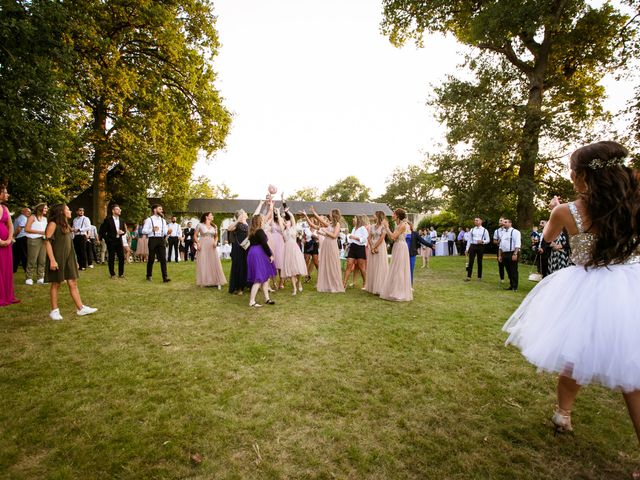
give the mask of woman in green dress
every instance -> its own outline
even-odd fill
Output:
[[[51,309],[50,316],[51,320],[63,320],[58,307],[58,292],[62,282],[67,281],[71,297],[77,308],[77,315],[82,316],[94,313],[98,310],[82,304],[77,284],[78,268],[72,241],[72,230],[69,222],[72,213],[66,204],[59,204],[52,207],[49,212],[49,222],[45,231],[47,259],[45,269],[45,281],[51,284],[50,293]]]

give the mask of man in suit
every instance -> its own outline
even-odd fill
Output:
[[[111,215],[106,217],[100,228],[99,234],[104,240],[106,244],[108,253],[108,266],[110,275],[112,279],[116,278],[114,265],[116,254],[118,257],[118,278],[124,278],[124,270],[125,258],[122,237],[127,233],[126,225],[120,217],[121,210],[117,203],[111,206]]]
[[[192,261],[194,261],[194,252],[192,248],[195,230],[192,226],[192,222],[188,222],[187,227],[183,230],[183,234],[185,251],[185,258],[184,256],[185,262],[188,258]]]

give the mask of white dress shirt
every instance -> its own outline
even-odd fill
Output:
[[[168,235],[171,237],[180,237],[181,235],[182,230],[179,224],[175,222],[174,222],[167,224],[167,228],[172,230],[172,232]]]
[[[358,239],[348,238],[348,242],[351,243],[362,246],[367,245],[368,233],[365,227],[362,226],[357,229],[353,229],[350,235],[356,236]]]
[[[481,226],[482,227],[474,227],[470,232],[470,238],[468,244],[467,242],[466,251],[469,251],[469,249],[472,244],[477,245],[482,245],[490,243],[490,238],[487,229]]]
[[[168,227],[166,221],[161,217],[157,215],[152,215],[146,219],[143,226],[142,233],[150,238],[158,237],[159,238],[163,237],[167,235]],[[154,231],[154,227],[158,227],[160,229],[158,231]]]
[[[84,216],[78,216],[74,218],[73,223],[73,228],[74,236],[82,234],[86,236],[91,226],[91,222],[88,217]]]
[[[500,239],[499,247],[500,251],[505,252],[512,252],[516,250],[521,248],[521,235],[518,230],[513,228],[504,229]]]
[[[27,234],[25,230],[26,224],[28,219],[25,215],[21,214],[14,221],[14,232],[16,231],[19,226],[22,230],[16,235],[15,236],[16,239],[24,237]],[[2,211],[0,207],[0,212]]]

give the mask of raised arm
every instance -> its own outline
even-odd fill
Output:
[[[392,241],[396,241],[398,237],[406,231],[406,223],[403,221],[396,225],[395,231],[391,233],[387,233],[387,235]]]
[[[261,213],[262,208],[264,204],[264,200],[260,200],[260,201],[255,211],[254,210],[254,215],[257,215]]]
[[[318,215],[313,206],[311,206],[311,211],[314,216],[314,217],[318,222],[318,224],[325,228],[330,226],[331,225],[327,222],[326,222]]]

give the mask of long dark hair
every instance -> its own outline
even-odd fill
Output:
[[[611,141],[601,141],[578,149],[571,156],[570,165],[576,177],[584,180],[587,190],[578,194],[585,204],[591,223],[588,229],[597,232],[597,240],[591,259],[584,267],[594,266],[598,267],[621,263],[637,252],[640,242],[640,177],[637,172],[624,165],[624,161],[629,151],[619,143]]]
[[[71,232],[71,226],[65,214],[65,210],[66,204],[62,203],[63,204],[57,204],[51,207],[48,212],[48,218],[49,222],[53,222],[57,224],[61,228],[62,232],[66,234]]]
[[[263,219],[262,220],[262,215],[258,214],[259,215],[253,215],[251,219],[251,222],[248,236],[251,237],[255,235],[258,230],[262,229]]]

